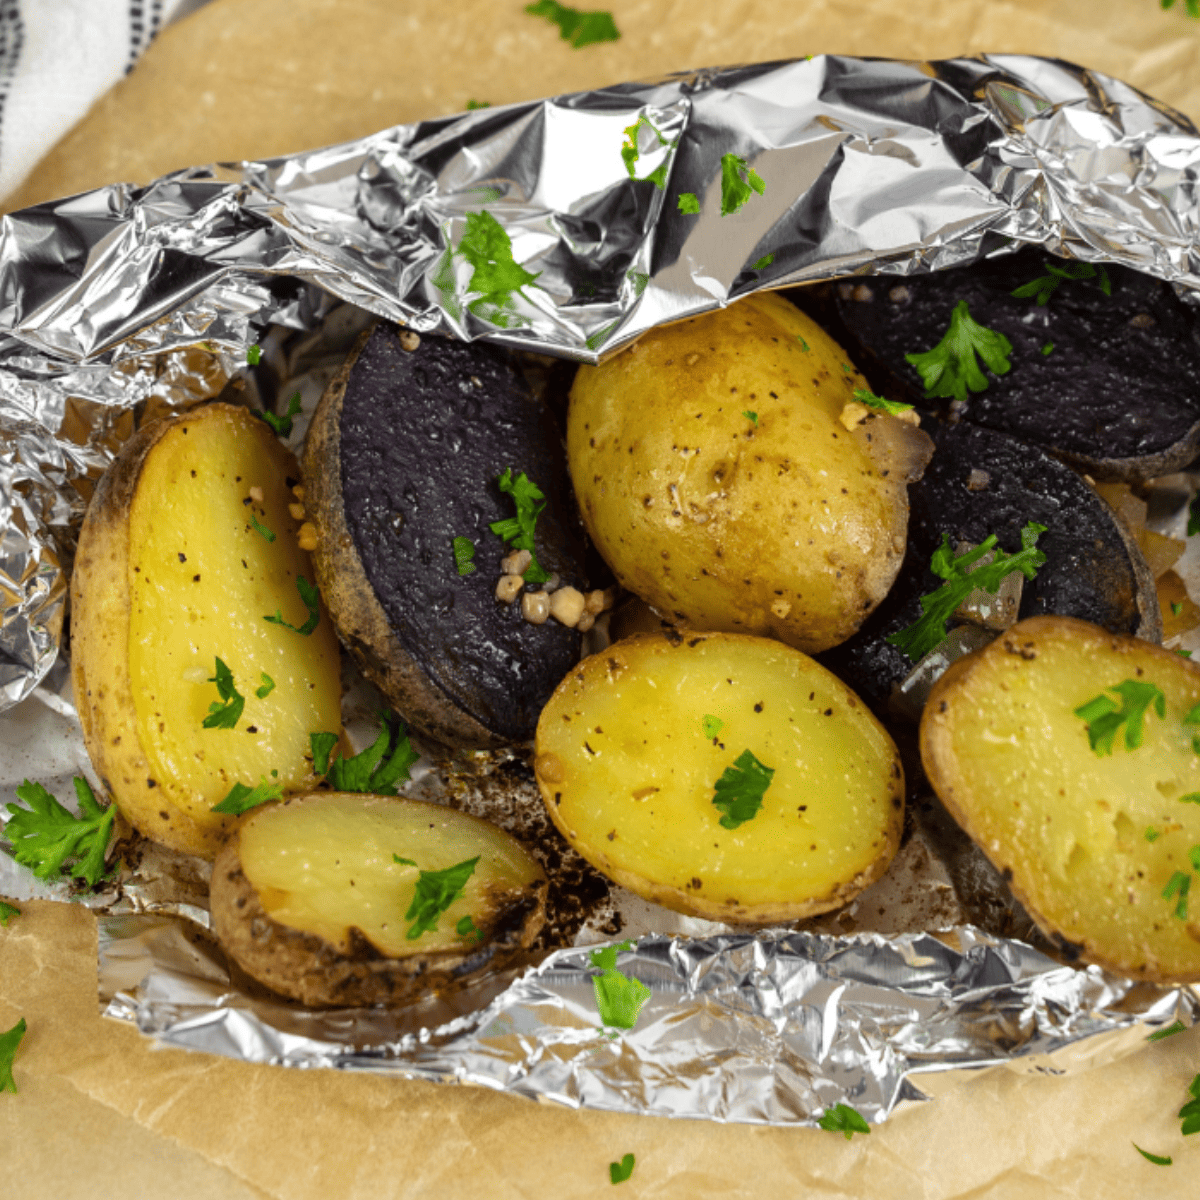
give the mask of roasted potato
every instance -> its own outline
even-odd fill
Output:
[[[571,393],[567,442],[570,473],[588,532],[621,583],[669,619],[699,629],[771,635],[810,654],[847,639],[887,594],[903,559],[907,518],[906,483],[921,472],[933,447],[921,430],[888,414],[843,420],[856,390],[868,386],[833,340],[790,303],[770,294],[750,296],[729,308],[651,332],[601,367],[580,367]]]
[[[535,771],[550,817],[572,846],[602,873],[652,902],[703,918],[736,923],[761,924],[797,919],[839,907],[880,876],[897,851],[902,826],[904,782],[897,750],[882,726],[843,683],[804,654],[773,640],[721,633],[685,637],[674,632],[633,636],[585,660],[566,677],[542,713],[537,732]],[[751,799],[739,825],[727,800],[731,788]],[[748,816],[757,780],[761,808]],[[762,791],[763,767],[771,775]]]
[[[1127,975],[1151,981],[1200,980],[1200,917],[1187,899],[1200,851],[1200,761],[1193,744],[1200,727],[1184,720],[1200,700],[1200,669],[1168,650],[1070,618],[1041,616],[1018,623],[983,650],[956,662],[934,686],[921,723],[921,756],[930,781],[952,814],[1001,872],[1040,927],[1068,953]],[[1148,690],[1139,702],[1135,693],[1147,684],[1159,690],[1162,712]],[[1077,711],[1104,696],[1084,717]]]
[[[308,757],[311,731],[341,731],[339,650],[327,614],[308,636],[267,619],[277,613],[298,628],[310,617],[296,581],[314,578],[308,554],[299,548],[287,479],[299,474],[291,455],[264,423],[242,408],[217,403],[147,425],[127,442],[96,490],[81,532],[72,580],[71,652],[74,690],[86,745],[96,769],[124,815],[146,836],[179,850],[212,858],[232,820],[211,811],[238,782],[252,787],[267,777],[289,791],[307,790],[314,782]],[[230,727],[204,727],[223,706],[228,724],[236,706],[222,705],[217,658],[227,667],[245,707]]]
[[[276,991],[311,1005],[362,1005],[410,1002],[426,991],[450,992],[530,946],[544,921],[546,882],[538,866],[513,838],[485,821],[443,806],[402,798],[323,791],[250,811],[216,858],[211,885],[213,928],[223,947],[248,974]],[[461,865],[461,882],[447,883],[440,905],[428,875]]]

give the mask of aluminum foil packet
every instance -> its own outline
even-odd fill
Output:
[[[855,275],[936,271],[1028,243],[1075,260],[1119,262],[1168,280],[1187,298],[1200,297],[1200,138],[1188,119],[1116,80],[1058,61],[1006,55],[923,63],[827,57],[702,71],[432,120],[289,158],[186,169],[142,187],[115,185],[9,215],[0,227],[0,591],[0,777],[9,790],[27,776],[65,798],[73,774],[90,774],[60,644],[73,544],[93,486],[126,437],[159,412],[218,396],[262,406],[299,389],[304,411],[289,440],[299,445],[318,397],[356,334],[374,314],[411,327],[591,363],[658,325],[717,308],[753,291]],[[934,806],[924,808],[891,872],[845,910],[796,929],[744,933],[670,914],[611,888],[560,930],[560,947],[471,991],[403,1011],[306,1011],[270,995],[228,965],[207,934],[205,866],[141,846],[119,882],[84,899],[101,910],[100,977],[104,1010],[166,1043],[263,1062],[377,1071],[478,1084],[573,1105],[734,1121],[810,1124],[839,1101],[878,1122],[902,1102],[937,1095],[967,1071],[992,1066],[1057,1073],[1113,1058],[1177,1019],[1190,1026],[1200,1011],[1195,989],[1150,986],[1056,963],[997,878]],[[412,792],[487,813],[529,837],[537,789],[503,756],[420,764]],[[633,1029],[604,1029],[596,1006],[597,950],[620,930],[619,971],[651,989]],[[0,853],[0,894],[62,895]],[[347,699],[347,728],[370,707],[353,687]],[[1178,523],[1191,492],[1186,487],[1163,521]],[[262,365],[246,368],[248,345],[262,346]],[[587,890],[580,874],[563,899]]]

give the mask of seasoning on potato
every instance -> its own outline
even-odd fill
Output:
[[[852,635],[888,592],[904,557],[907,517],[906,484],[919,477],[933,449],[928,437],[905,419],[855,403],[854,395],[867,385],[835,342],[792,304],[774,295],[754,295],[724,310],[652,331],[627,351],[598,367],[580,367],[571,393],[567,441],[571,477],[589,535],[622,584],[669,619],[700,629],[770,635],[810,654],[834,646]],[[842,419],[851,404],[855,419]]]
[[[1189,899],[1200,856],[1200,670],[1172,651],[1068,617],[1040,616],[1018,623],[986,648],[954,664],[933,688],[921,725],[921,755],[930,782],[953,815],[1010,882],[1013,891],[1040,926],[1068,954],[1136,978],[1160,982],[1200,980],[1200,889]]]
[[[214,930],[223,947],[251,976],[275,990],[310,1005],[358,1005],[410,1002],[429,990],[448,993],[506,962],[533,942],[544,921],[547,883],[538,865],[512,837],[486,821],[434,803],[354,793],[319,792],[251,811],[221,850],[214,865],[210,896]]]
[[[287,510],[299,468],[269,428],[244,409],[216,403],[148,425],[127,442],[96,490],[81,532],[72,581],[72,674],[87,752],[122,813],[143,834],[176,849],[212,859],[233,818],[211,810],[238,784],[252,788],[267,779],[288,793],[315,785],[308,756],[311,730],[341,730],[339,649],[330,621],[322,616],[309,556],[297,543],[297,523]]]
[[[605,875],[648,900],[691,915],[732,923],[761,924],[798,919],[841,906],[885,872],[898,847],[903,822],[904,780],[896,748],[881,724],[845,685],[806,655],[771,639],[720,633],[685,637],[674,632],[637,635],[585,660],[566,677],[542,713],[537,730],[535,772],[551,819],[574,848]]]

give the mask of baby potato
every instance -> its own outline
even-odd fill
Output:
[[[551,819],[575,849],[606,876],[648,900],[691,915],[732,923],[762,924],[794,920],[839,907],[883,874],[898,848],[903,818],[904,780],[896,748],[881,724],[843,683],[808,656],[774,640],[734,634],[683,635],[673,632],[632,636],[585,660],[567,676],[543,711],[537,730],[535,773]]]
[[[853,418],[845,414],[866,382],[834,341],[794,306],[777,296],[760,293],[714,313],[651,331],[631,348],[600,367],[580,367],[571,392],[567,439],[570,473],[588,532],[621,583],[667,618],[693,628],[770,635],[808,653],[817,653],[848,639],[886,595],[903,561],[907,523],[906,483],[919,477],[933,449],[929,438],[913,425],[856,404]]]

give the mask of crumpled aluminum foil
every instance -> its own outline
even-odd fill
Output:
[[[300,380],[306,415],[365,311],[433,331],[595,362],[657,325],[709,310],[756,290],[849,275],[939,270],[1025,242],[1080,260],[1121,262],[1170,281],[1189,298],[1200,294],[1200,139],[1189,120],[1113,79],[1060,62],[1012,55],[916,64],[831,57],[706,71],[428,121],[291,158],[183,170],[142,188],[116,185],[7,216],[0,227],[0,594],[0,781],[36,778],[63,796],[71,772],[87,772],[58,647],[73,540],[94,483],[133,429],[159,411],[219,395],[265,403]],[[232,979],[204,933],[203,880],[182,871],[175,899],[136,884],[101,925],[101,978],[107,1010],[165,1041],[252,1060],[379,1070],[472,1082],[572,1104],[740,1121],[809,1123],[838,1100],[879,1121],[900,1101],[934,1095],[963,1069],[998,1064],[1055,1072],[1116,1055],[1175,1018],[1191,1025],[1200,1011],[1194,988],[1155,988],[1054,964],[1030,945],[961,926],[945,934],[714,933],[645,905],[632,927],[692,937],[644,936],[620,965],[655,993],[636,1028],[613,1038],[599,1031],[586,948],[559,950],[522,978],[402,1013],[306,1013],[267,997],[241,976]],[[48,891],[0,855],[0,890],[15,897]],[[724,174],[756,185],[738,210],[722,215]],[[530,280],[509,293],[493,281],[509,250]],[[265,368],[243,370],[245,346],[263,344]],[[680,212],[681,194],[697,197],[699,213]]]

